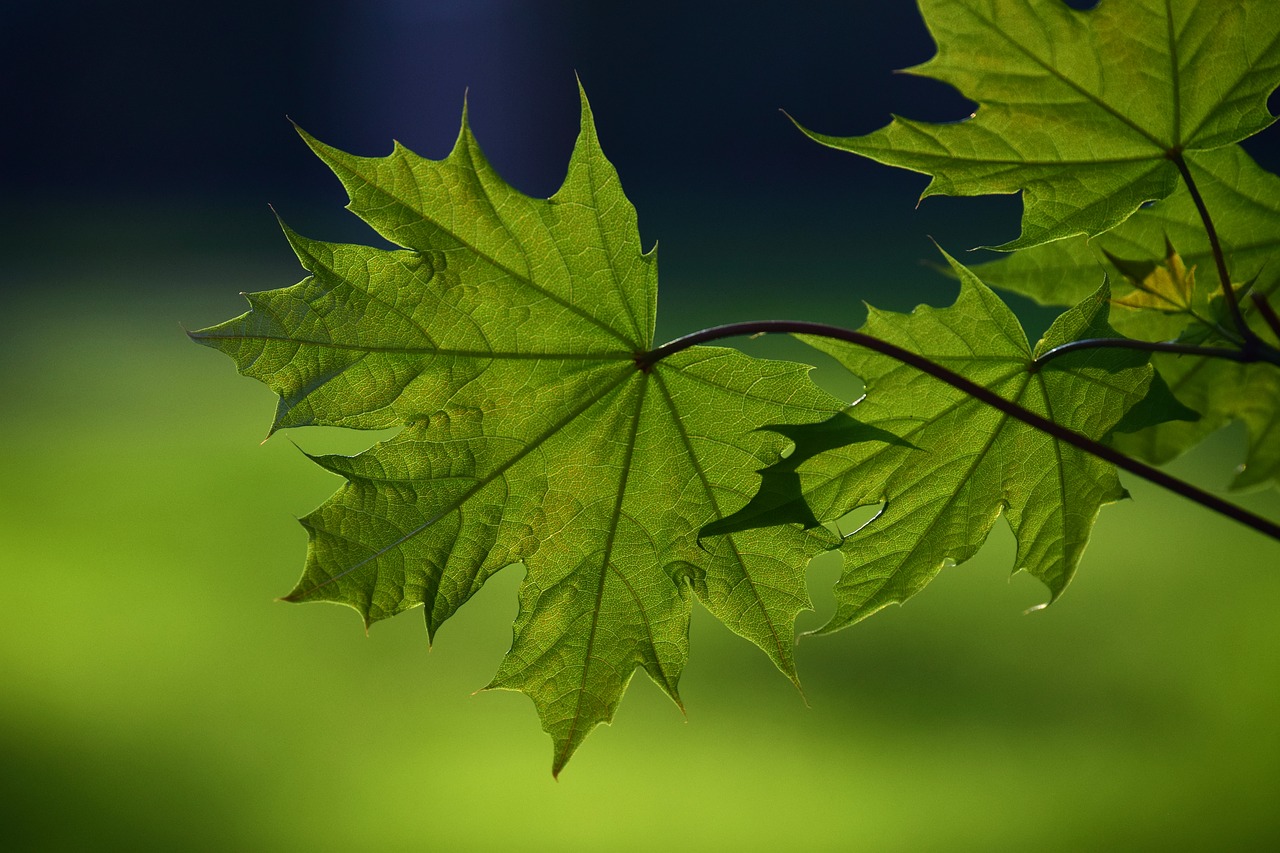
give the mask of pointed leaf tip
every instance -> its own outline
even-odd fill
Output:
[[[895,435],[900,442],[854,442],[826,448],[795,465],[801,492],[793,499],[806,502],[818,519],[828,523],[856,507],[886,503],[877,516],[841,542],[846,568],[836,587],[837,611],[828,624],[810,634],[825,634],[858,622],[890,604],[901,604],[923,589],[949,561],[960,564],[975,554],[1000,516],[1005,515],[1019,545],[1015,563],[1042,581],[1056,598],[1072,578],[1100,508],[1124,496],[1113,466],[895,360],[847,343],[816,338],[805,341],[834,357],[868,385],[866,396],[849,410],[847,416]],[[1144,352],[1111,350],[1094,352],[1090,359],[1056,361],[1054,370],[1031,371],[1032,351],[1012,311],[969,270],[944,253],[961,279],[960,294],[948,308],[921,307],[907,315],[871,310],[862,332],[939,362],[1025,410],[1048,413],[1057,424],[1099,440],[1146,396],[1152,373]],[[1057,320],[1045,340],[1082,334],[1107,335],[1105,286]]]
[[[734,547],[699,549],[695,519],[730,514],[777,442],[756,430],[760,424],[817,421],[839,406],[803,373],[719,347],[685,349],[646,371],[636,370],[633,353],[651,348],[656,308],[656,263],[640,247],[635,214],[598,142],[581,80],[582,129],[556,202],[528,197],[505,183],[487,163],[467,128],[465,101],[460,142],[444,160],[423,159],[397,144],[388,157],[351,156],[297,131],[344,183],[354,212],[401,250],[313,241],[280,224],[311,275],[291,288],[250,295],[250,312],[222,326],[219,347],[280,397],[271,430],[311,424],[367,429],[403,427],[396,436],[354,456],[314,458],[348,483],[303,521],[309,540],[305,571],[287,600],[330,601],[354,607],[368,624],[418,605],[427,607],[428,637],[502,567],[522,561],[526,568],[512,647],[490,685],[529,694],[554,743],[556,774],[592,728],[611,719],[635,669],[643,669],[683,708],[677,687],[688,653],[688,626],[694,594],[733,630],[760,646],[790,676],[794,616],[808,605],[803,566],[824,544],[798,528],[762,539],[755,531],[729,534]],[[662,567],[682,560],[699,568],[697,590],[673,582]]]
[[[1054,0],[1039,2],[992,0],[925,0],[920,7],[937,49],[935,56],[907,72],[943,81],[980,105],[971,118],[940,124],[895,117],[888,126],[863,136],[839,137],[808,134],[820,143],[932,177],[923,195],[967,196],[1021,193],[1024,208],[1021,236],[991,249],[1010,252],[1080,235],[1098,236],[1125,221],[1147,202],[1167,198],[1181,181],[1173,159],[1222,148],[1261,131],[1275,120],[1266,107],[1280,67],[1280,17],[1271,12],[1275,0],[1238,0],[1226,13],[1220,4],[1185,2],[1105,2],[1083,15]]]

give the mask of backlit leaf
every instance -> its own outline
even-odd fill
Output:
[[[832,522],[859,506],[885,504],[878,516],[843,540],[845,570],[836,587],[837,613],[818,633],[834,631],[917,594],[944,566],[963,562],[976,554],[999,516],[1004,513],[1017,540],[1016,567],[1044,581],[1055,599],[1071,581],[1100,507],[1127,496],[1111,465],[1003,413],[910,366],[846,342],[805,337],[807,343],[831,355],[866,383],[866,397],[824,424],[794,427],[783,432],[796,443],[793,455],[772,467],[792,475],[733,516],[707,528],[703,535],[754,525],[803,521],[806,513],[815,521]],[[1103,437],[1146,397],[1154,374],[1145,353],[1118,349],[1082,350],[1036,365],[1033,358],[1063,343],[1085,337],[1115,337],[1107,322],[1109,304],[1105,287],[1061,316],[1033,349],[1009,308],[968,270],[949,259],[961,282],[955,304],[942,310],[921,306],[908,316],[871,309],[863,332],[922,354],[1028,410],[1095,439]]]
[[[643,368],[636,358],[651,349],[656,307],[656,257],[641,251],[635,213],[598,145],[590,110],[583,98],[581,131],[563,187],[548,201],[526,197],[505,184],[488,165],[465,123],[453,152],[443,161],[426,160],[399,146],[387,158],[354,157],[303,136],[348,188],[352,210],[400,249],[328,244],[285,232],[309,276],[291,288],[250,295],[251,312],[192,336],[232,356],[242,373],[260,379],[281,395],[273,429],[315,424],[367,428],[404,426],[400,434],[355,457],[323,456],[314,460],[349,482],[302,522],[311,537],[305,571],[288,600],[337,602],[356,608],[369,623],[421,605],[432,634],[496,572],[517,561],[526,567],[513,643],[490,686],[526,692],[554,741],[553,771],[558,772],[594,725],[609,721],[637,666],[678,702],[677,682],[687,658],[691,592],[730,628],[758,645],[794,681],[793,621],[809,605],[803,568],[825,537],[795,529],[743,531],[699,546],[697,528],[742,506],[754,485],[753,469],[776,459],[784,440],[755,428],[770,421],[804,422],[826,417],[840,405],[811,385],[804,366],[752,359],[734,350],[697,346]]]
[[[1195,309],[1213,325],[1229,325],[1219,291],[1220,281],[1202,220],[1185,186],[1171,196],[1141,211],[1116,228],[1091,240],[1077,237],[1012,253],[1009,257],[977,267],[985,282],[1032,297],[1045,304],[1067,304],[1084,294],[1107,272],[1123,274],[1109,259],[1164,258],[1169,243],[1176,247],[1184,265],[1196,267]],[[1203,415],[1198,422],[1164,422],[1147,431],[1115,438],[1117,448],[1157,464],[1171,460],[1232,421],[1244,423],[1247,439],[1242,468],[1232,484],[1237,488],[1280,482],[1280,368],[1266,362],[1244,365],[1188,356],[1158,355],[1152,361],[1180,401]],[[1280,290],[1280,266],[1273,260],[1280,251],[1280,178],[1260,168],[1238,145],[1200,155],[1194,175],[1223,243],[1228,269],[1238,290],[1247,282],[1252,290],[1275,301]],[[1197,343],[1219,345],[1223,342],[1189,314],[1168,315],[1150,311],[1116,311],[1112,323],[1127,335],[1154,341],[1178,337]],[[1250,300],[1240,301],[1245,317],[1264,339],[1275,341]]]
[[[1074,10],[1059,0],[920,0],[921,11],[937,44],[938,54],[909,72],[946,82],[980,105],[971,119],[948,124],[932,124],[899,117],[881,130],[860,137],[836,137],[805,130],[817,142],[933,176],[924,193],[963,196],[1023,192],[1022,236],[998,248],[1012,251],[1078,234],[1099,235],[1124,221],[1145,202],[1168,197],[1179,185],[1179,171],[1170,155],[1194,156],[1245,139],[1273,123],[1266,99],[1280,82],[1280,19],[1273,0],[1105,0],[1089,11]]]

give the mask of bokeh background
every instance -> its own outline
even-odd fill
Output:
[[[338,241],[377,239],[345,211],[343,190],[295,136],[286,115],[326,141],[360,154],[385,154],[393,137],[426,156],[443,157],[456,135],[464,91],[478,138],[502,175],[529,194],[548,196],[559,184],[577,126],[576,71],[591,97],[602,142],[638,209],[645,243],[662,238],[661,337],[713,323],[769,316],[860,322],[861,300],[896,309],[949,302],[953,285],[930,270],[932,236],[954,253],[1016,234],[1016,199],[915,201],[926,180],[814,146],[778,110],[820,130],[851,135],[884,125],[891,111],[939,121],[965,116],[973,105],[935,82],[892,73],[933,53],[911,2],[636,3],[369,0],[191,3],[10,0],[0,6],[0,146],[5,167],[0,217],[0,849],[751,849],[880,850],[1276,849],[1280,842],[1280,547],[1137,481],[1133,501],[1105,509],[1078,579],[1061,603],[1024,615],[1045,593],[1026,576],[1008,577],[1013,541],[1002,525],[978,559],[945,572],[922,596],[837,636],[800,643],[803,700],[758,652],[696,612],[691,663],[682,683],[687,719],[639,675],[612,726],[595,732],[556,783],[532,705],[517,693],[480,693],[509,643],[520,568],[506,569],[428,646],[416,612],[377,625],[367,638],[350,610],[276,603],[300,572],[306,536],[295,522],[339,485],[295,449],[357,451],[369,436],[298,430],[260,445],[273,409],[271,394],[182,333],[244,311],[237,293],[289,285],[301,276],[267,206],[305,235]],[[1172,469],[1219,489],[1241,456],[1241,434],[1229,429]],[[831,563],[813,566],[814,627],[830,612]],[[1249,144],[1264,165],[1280,167],[1275,130]],[[1277,518],[1280,502],[1274,492],[1240,496],[1241,503]],[[786,342],[762,341],[752,351],[805,357]],[[1018,302],[1034,335],[1048,314]]]

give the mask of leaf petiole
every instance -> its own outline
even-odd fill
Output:
[[[1262,342],[1244,319],[1237,294],[1232,285],[1220,239],[1207,207],[1181,150],[1176,149],[1168,155],[1179,171],[1202,221],[1209,241],[1219,278],[1220,288],[1232,322],[1243,341],[1243,347],[1245,351],[1255,350]]]
[[[1042,366],[1051,360],[1071,352],[1088,349],[1107,348],[1130,349],[1225,359],[1245,363],[1268,361],[1280,364],[1280,353],[1273,354],[1266,351],[1252,351],[1223,347],[1205,347],[1173,341],[1147,341],[1124,338],[1095,338],[1072,341],[1049,350],[1035,359],[1035,363]]]
[[[636,357],[636,367],[646,371],[663,359],[693,346],[727,338],[775,333],[811,335],[849,342],[914,367],[964,393],[1042,432],[1115,465],[1119,468],[1149,481],[1279,541],[1280,525],[1118,451],[1111,447],[1052,421],[1005,398],[928,358],[865,333],[814,321],[762,320],[733,323],[706,328],[675,339]],[[1106,345],[1114,346],[1125,339],[1110,339]],[[1151,344],[1139,341],[1131,343],[1146,344],[1136,348],[1150,348]],[[1050,351],[1063,350],[1072,345],[1068,344]]]
[[[1276,336],[1280,340],[1280,319],[1275,310],[1268,301],[1262,294],[1256,292],[1250,294],[1252,302],[1271,330]]]

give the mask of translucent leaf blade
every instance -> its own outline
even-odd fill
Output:
[[[933,176],[924,196],[1023,193],[1022,235],[998,249],[1021,249],[1080,234],[1094,236],[1119,225],[1145,202],[1167,197],[1179,183],[1173,155],[1217,148],[1246,138],[1274,122],[1265,101],[1280,82],[1280,20],[1268,0],[1222,3],[1169,0],[1106,1],[1089,11],[1074,11],[1059,0],[920,0],[921,11],[938,46],[937,56],[910,71],[949,83],[980,104],[972,118],[950,124],[930,124],[898,118],[881,130],[859,137],[839,137],[804,131],[823,144]]]
[[[306,139],[347,185],[353,210],[403,250],[335,245],[285,232],[310,276],[294,287],[250,296],[250,313],[192,336],[232,357],[241,371],[266,383],[282,397],[273,426],[403,427],[399,434],[354,457],[323,456],[314,461],[348,481],[338,493],[302,521],[310,536],[306,567],[289,600],[345,603],[370,623],[422,605],[431,636],[496,572],[517,561],[526,567],[512,647],[490,686],[529,694],[553,740],[555,773],[594,727],[610,720],[636,667],[643,668],[673,699],[688,652],[689,613],[694,595],[736,632],[758,645],[794,682],[793,623],[808,603],[803,568],[827,543],[819,533],[784,528],[774,537],[747,529],[705,548],[697,540],[698,527],[736,511],[749,499],[755,470],[778,459],[785,440],[756,429],[761,423],[819,421],[840,406],[811,383],[804,367],[754,359],[734,351],[700,346],[645,366],[636,358],[651,347],[657,258],[641,251],[635,216],[599,146],[585,98],[582,129],[564,186],[549,200],[528,199],[499,181],[466,130],[446,160],[428,161],[399,148],[387,158],[358,158]]]
[[[776,467],[793,471],[792,494],[775,493],[761,520],[771,523],[799,515],[794,505],[802,501],[816,519],[830,523],[856,507],[885,503],[881,513],[841,543],[846,569],[836,587],[837,613],[818,633],[838,630],[921,591],[944,566],[962,562],[977,553],[1001,513],[1006,515],[1018,543],[1015,570],[1025,570],[1045,583],[1055,599],[1073,577],[1100,508],[1125,496],[1113,466],[982,403],[925,374],[879,354],[837,340],[805,338],[866,381],[866,396],[823,428],[801,427],[787,430],[797,443],[793,456]],[[945,309],[922,307],[908,316],[872,310],[862,332],[922,354],[1032,412],[1092,438],[1101,438],[1147,395],[1153,375],[1145,354],[1131,350],[1085,350],[1036,365],[1033,357],[1071,339],[1116,335],[1107,324],[1108,302],[1105,288],[1061,316],[1033,351],[1009,309],[970,272],[952,261],[962,284],[955,304]],[[842,445],[832,437],[842,431],[851,440]],[[720,526],[731,530],[738,518],[732,516]]]

